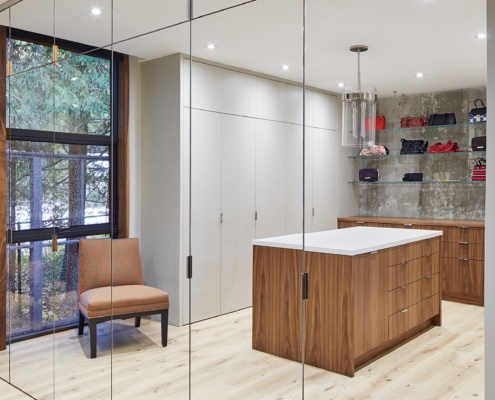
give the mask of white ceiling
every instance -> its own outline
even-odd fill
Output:
[[[370,50],[361,56],[363,82],[376,86],[380,96],[392,96],[394,91],[408,94],[458,88],[483,86],[486,82],[486,40],[475,39],[475,34],[486,31],[486,0],[306,0],[306,84],[339,93],[338,82],[357,83],[357,55],[348,50],[351,45],[366,44]],[[178,52],[189,53],[190,41],[194,56],[295,81],[302,81],[303,41],[303,0],[258,0],[233,9],[194,20],[191,28],[187,22],[188,2],[184,0],[115,0],[112,13],[112,0],[25,0],[0,15],[0,23],[28,30],[97,46],[107,46],[114,41],[114,50],[137,56],[144,60],[160,57]],[[199,16],[241,3],[241,0],[195,0],[194,15]],[[89,8],[99,6],[103,12],[100,16],[90,15]],[[219,46],[212,51],[205,48],[210,41]],[[292,66],[288,72],[279,67],[284,63]],[[423,72],[426,76],[421,79],[415,77],[415,72]]]

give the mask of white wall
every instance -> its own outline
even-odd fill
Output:
[[[129,196],[129,237],[136,237],[141,239],[141,215],[142,205],[141,201],[142,185],[142,166],[141,125],[141,65],[138,61],[137,57],[129,57],[129,158],[128,162],[130,179]]]
[[[494,168],[489,167],[487,174],[486,191],[486,204],[491,206],[486,207],[485,222],[485,240],[486,244],[485,249],[485,399],[495,399],[495,380],[491,378],[495,375],[495,270],[494,266],[495,260],[495,248],[492,244],[495,236],[495,210],[492,208],[495,203],[495,173]],[[487,104],[490,110],[495,108],[495,0],[487,0],[487,31],[488,35],[487,44],[488,51]],[[488,139],[487,158],[490,164],[495,165],[495,140],[494,136],[495,118],[489,118],[487,124]],[[491,117],[495,117],[495,112],[492,116],[490,112]]]

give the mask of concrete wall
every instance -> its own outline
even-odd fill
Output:
[[[360,168],[379,168],[380,180],[389,184],[374,184],[356,185],[356,190],[359,194],[359,214],[370,216],[483,220],[485,216],[485,184],[470,181],[472,169],[477,157],[485,157],[485,154],[473,153],[453,153],[445,155],[418,155],[355,160]],[[471,137],[486,135],[486,124],[469,124],[468,112],[474,105],[474,101],[479,98],[486,102],[486,88],[475,88],[414,95],[404,95],[379,99],[377,114],[387,116],[387,130],[377,132],[377,144],[386,145],[393,156],[399,154],[401,147],[401,139],[427,139],[429,146],[438,142],[445,143],[449,140],[456,141],[461,149],[470,150]],[[455,112],[457,124],[450,126],[400,129],[400,118],[407,116],[415,117],[448,112]],[[422,172],[424,180],[432,183],[414,184],[402,184],[402,177],[409,172]],[[437,173],[448,174],[448,180],[458,182],[436,182]]]

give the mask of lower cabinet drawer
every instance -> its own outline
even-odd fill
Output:
[[[469,259],[476,260],[484,260],[484,244],[464,242],[444,242],[442,248],[442,257],[455,258]]]
[[[439,294],[427,298],[414,305],[408,307],[394,314],[389,316],[389,340],[409,330],[433,317],[439,313],[440,308],[439,299]]]
[[[439,272],[439,253],[435,253],[435,254],[424,256],[420,258],[398,264],[389,268],[389,290],[392,290],[416,281],[425,277]]]
[[[390,339],[403,333],[414,327],[417,323],[418,317],[418,305],[412,305],[394,314],[389,316],[389,339]]]
[[[388,315],[394,314],[405,308],[410,304],[409,299],[410,295],[409,294],[410,289],[410,285],[404,285],[400,287],[389,292],[389,310]]]
[[[409,287],[409,304],[415,304],[427,298],[439,293],[440,289],[439,274],[430,275],[417,281],[410,284]]]
[[[484,261],[471,260],[467,259],[445,258],[442,258],[442,290],[449,293],[457,293],[465,295],[470,295],[479,297],[484,295]]]
[[[459,242],[480,243],[480,244],[484,243],[485,228],[481,227],[473,227],[460,225],[460,226],[453,227],[455,226],[445,227],[442,228],[443,232],[443,238],[444,242]]]

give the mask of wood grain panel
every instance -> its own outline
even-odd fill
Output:
[[[296,361],[301,361],[301,283],[301,251],[260,246],[254,246],[253,263],[253,332],[252,345],[254,349]]]
[[[388,278],[389,286],[389,291],[405,285],[409,284],[408,277],[408,266],[406,262],[396,265],[392,267],[389,267],[389,280]]]
[[[407,331],[415,326],[418,319],[418,305],[412,305],[388,317],[389,321],[389,340]]]
[[[308,291],[309,297],[306,303],[306,340],[305,355],[307,364],[322,368],[349,376],[354,375],[352,324],[351,296],[352,272],[351,257],[320,253],[306,252],[306,264],[309,277]]]
[[[388,322],[388,250],[375,252],[377,253],[359,255],[352,258],[352,279],[353,289],[352,296],[354,304],[353,310],[354,328],[354,358],[385,342],[388,338],[387,326]]]
[[[410,218],[388,217],[351,216],[350,216],[348,217],[342,217],[338,218],[338,221],[353,221],[370,222],[379,223],[398,224],[411,223],[416,230],[415,226],[428,226],[426,225],[442,227],[447,226],[452,226],[456,227],[461,226],[466,226],[484,228],[485,222],[481,220],[469,220],[443,219],[421,218]]]
[[[409,300],[410,296],[409,292],[410,290],[410,285],[404,285],[400,287],[389,292],[389,310],[388,314],[391,315],[396,313],[405,308],[410,304]]]
[[[480,297],[484,296],[484,261],[468,260],[467,261],[451,258],[442,258],[442,291],[448,293],[456,293]]]
[[[441,294],[443,300],[452,301],[467,304],[479,306],[484,306],[484,296],[480,296],[468,295],[460,293],[452,293],[443,291]]]
[[[418,303],[427,298],[439,293],[440,289],[439,284],[439,274],[435,274],[426,277],[410,284],[409,287],[409,300],[408,298],[409,305],[412,305]]]
[[[448,227],[443,228],[443,240],[447,242],[459,242],[480,243],[480,244],[484,243],[484,237],[485,233],[484,228],[478,227],[473,227],[466,223],[458,226]]]
[[[432,274],[431,268],[431,264],[430,260],[432,260],[435,256],[427,257],[426,256],[408,262],[407,266],[408,276],[408,283],[414,282],[427,276]]]
[[[6,263],[6,206],[6,150],[6,78],[6,51],[5,47],[6,41],[6,27],[0,27],[0,42],[2,51],[0,51],[0,200],[0,292],[0,351],[6,349],[6,298],[7,294],[6,287],[6,276],[7,272]]]
[[[438,295],[434,295],[423,300],[418,304],[417,319],[416,324],[421,323],[433,317],[439,313],[440,303]]]
[[[485,248],[484,244],[477,243],[461,242],[444,242],[442,248],[442,257],[453,258],[464,258],[476,260],[484,260],[484,254]]]
[[[357,226],[358,225],[354,222],[350,221],[338,221],[338,229],[341,229],[353,227]]]
[[[390,266],[420,258],[424,255],[424,241],[419,241],[411,243],[394,247],[390,249],[389,254],[389,264]]]

